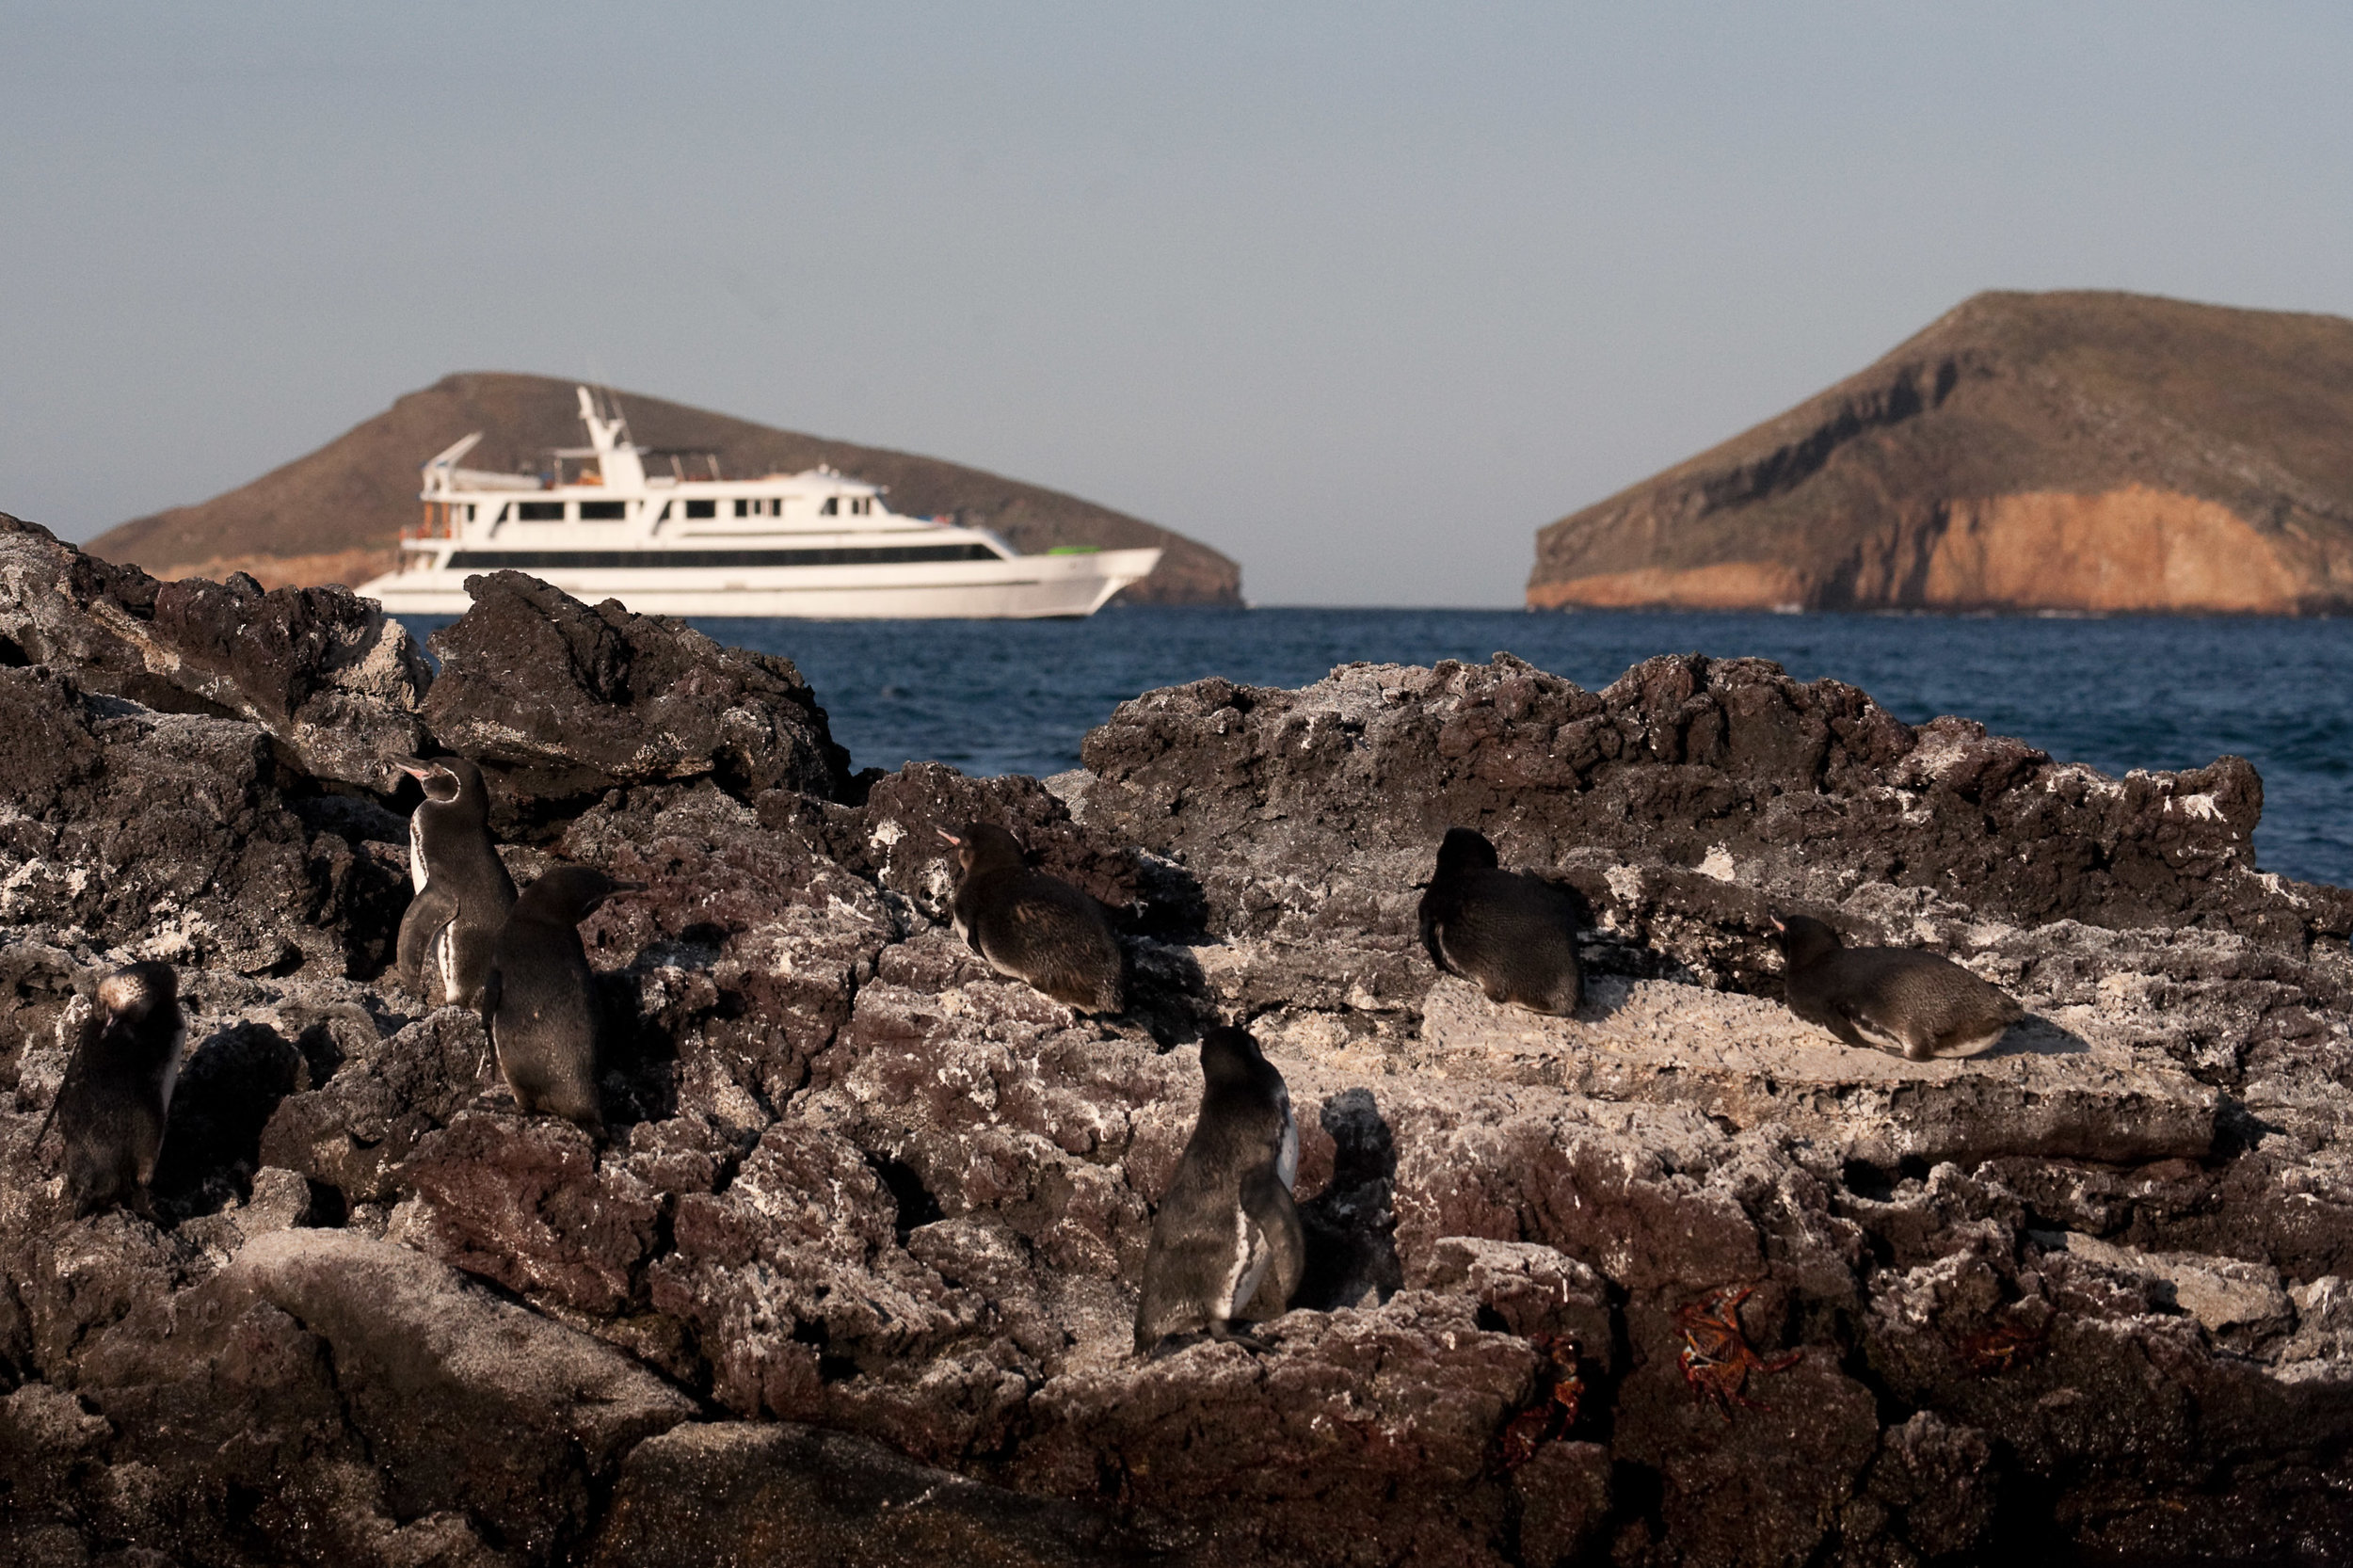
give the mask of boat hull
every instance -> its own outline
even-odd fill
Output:
[[[967,562],[934,562],[876,566],[621,569],[531,568],[530,574],[585,602],[617,600],[632,613],[713,617],[859,618],[1065,618],[1089,616],[1121,588],[1147,575],[1159,562],[1160,549],[1140,549]],[[356,590],[393,614],[458,615],[472,607],[464,582],[493,567],[460,569],[413,568],[378,577]]]

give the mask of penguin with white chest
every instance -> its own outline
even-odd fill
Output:
[[[1472,980],[1495,1004],[1513,1003],[1541,1014],[1565,1016],[1574,1012],[1581,1000],[1582,976],[1577,939],[1579,907],[1575,896],[1537,876],[1502,871],[1495,846],[1483,834],[1459,825],[1449,829],[1438,851],[1435,872],[1419,904],[1419,930],[1425,947],[1437,968]]]
[[[600,1137],[603,1130],[599,1093],[598,1039],[600,1017],[594,978],[576,927],[610,896],[628,888],[585,865],[557,865],[537,878],[519,897],[496,940],[482,991],[480,1012],[502,1074],[522,1111],[564,1116]]]
[[[95,1005],[50,1112],[65,1144],[68,1191],[78,1218],[123,1202],[143,1214],[151,1212],[150,1187],[164,1140],[185,1035],[174,969],[161,963],[142,962],[110,972],[98,984]]]
[[[974,822],[960,836],[938,830],[955,849],[959,873],[951,913],[956,931],[998,973],[1022,981],[1050,998],[1082,1013],[1114,1016],[1126,1009],[1125,957],[1097,902],[1080,888],[1029,867],[1018,840],[1002,826]]]
[[[480,994],[497,936],[517,899],[516,889],[488,832],[488,797],[479,770],[465,758],[454,756],[427,760],[399,758],[394,765],[421,781],[425,797],[410,818],[411,874],[415,892],[399,930],[395,964],[405,988],[434,1005],[472,1005]]]
[[[1271,1320],[1286,1311],[1305,1274],[1305,1240],[1292,1195],[1298,1162],[1298,1136],[1286,1084],[1251,1034],[1239,1028],[1218,1027],[1205,1034],[1200,1046],[1205,1086],[1199,1115],[1168,1191],[1155,1212],[1135,1326],[1136,1353],[1148,1355],[1169,1336],[1206,1332],[1212,1339],[1263,1349],[1258,1340],[1234,1331],[1235,1322]]]
[[[1787,1004],[1798,1017],[1826,1029],[1848,1045],[1882,1050],[1914,1061],[1974,1056],[1993,1047],[2025,1014],[2022,1005],[2005,992],[1941,955],[1913,950],[1879,947],[1847,948],[1832,926],[1809,916],[1772,917],[1776,938],[1786,961],[1785,983]]]

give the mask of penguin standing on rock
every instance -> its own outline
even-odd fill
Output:
[[[1496,847],[1478,830],[1449,827],[1439,848],[1435,872],[1419,905],[1419,928],[1425,947],[1437,968],[1474,981],[1493,1003],[1514,1003],[1541,1014],[1565,1016],[1575,1011],[1581,999],[1582,977],[1577,940],[1578,904],[1572,894],[1534,875],[1500,871]]]
[[[421,781],[426,797],[410,818],[411,872],[415,892],[399,930],[395,962],[404,987],[434,1005],[472,1005],[480,993],[499,932],[516,902],[516,889],[491,839],[488,826],[488,800],[480,772],[468,759],[454,756],[433,760],[397,759],[394,765]],[[435,970],[429,985],[423,973],[428,961]]]
[[[517,900],[496,940],[481,996],[480,1012],[502,1074],[524,1112],[552,1112],[602,1136],[597,1047],[599,1017],[594,981],[576,926],[614,893],[630,888],[589,866],[557,865],[534,881]]]
[[[959,873],[951,913],[958,935],[1000,974],[1025,982],[1047,996],[1081,1013],[1114,1016],[1126,1008],[1126,980],[1123,954],[1098,903],[1080,888],[1028,867],[1019,840],[1002,826],[974,822],[960,836],[938,830],[955,849]]]
[[[1801,1019],[1823,1027],[1848,1045],[1875,1048],[1915,1061],[1975,1056],[1994,1045],[2009,1026],[2024,1017],[2024,1008],[2007,993],[1939,954],[1896,948],[1846,948],[1834,929],[1817,919],[1794,915],[1771,917],[1777,941],[1785,958],[1785,996],[1791,1011]]]
[[[50,1111],[66,1146],[68,1188],[77,1219],[124,1201],[144,1215],[151,1211],[149,1189],[163,1143],[185,1034],[174,970],[164,963],[143,962],[115,970],[98,983],[95,1007]]]
[[[1236,1320],[1268,1320],[1285,1312],[1305,1272],[1305,1237],[1291,1193],[1298,1162],[1298,1137],[1286,1083],[1247,1031],[1221,1026],[1203,1035],[1200,1050],[1205,1082],[1199,1115],[1174,1178],[1154,1215],[1135,1329],[1136,1353],[1148,1355],[1168,1336],[1206,1332],[1214,1339],[1263,1350],[1260,1341],[1232,1330]]]

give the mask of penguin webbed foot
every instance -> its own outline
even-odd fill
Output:
[[[1268,1342],[1234,1326],[1242,1320],[1218,1320],[1212,1319],[1208,1329],[1209,1337],[1218,1344],[1236,1344],[1255,1354],[1269,1353],[1274,1347]]]

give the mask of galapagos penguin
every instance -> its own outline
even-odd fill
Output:
[[[1050,998],[1082,1013],[1114,1016],[1126,1008],[1126,981],[1123,954],[1098,903],[1078,888],[1028,867],[1019,841],[1001,825],[974,822],[960,836],[938,830],[955,847],[959,874],[951,913],[958,935],[1000,974],[1021,980]]]
[[[1876,1048],[1916,1061],[1974,1056],[1989,1048],[2025,1014],[2009,995],[1941,955],[1912,950],[1879,947],[1847,948],[1832,926],[1808,916],[1771,917],[1778,944],[1785,958],[1785,996],[1791,1011],[1801,1019],[1823,1027],[1848,1045]]]
[[[77,1219],[123,1201],[144,1215],[151,1211],[149,1189],[163,1143],[185,1033],[174,969],[163,963],[142,962],[111,972],[98,983],[95,1005],[50,1112],[66,1145],[68,1189]]]
[[[464,757],[453,756],[432,760],[397,759],[394,766],[421,780],[426,797],[410,818],[411,873],[415,893],[402,921],[396,948],[397,969],[405,988],[434,1005],[472,1005],[479,995],[498,935],[516,901],[516,888],[488,832],[488,799],[479,770]],[[429,961],[434,972],[429,985],[423,971]]]
[[[481,992],[480,1012],[502,1074],[524,1112],[552,1112],[601,1136],[597,1045],[599,1018],[594,982],[576,926],[611,895],[627,888],[585,865],[557,865],[535,880],[519,897],[498,935]]]
[[[1283,1314],[1305,1272],[1305,1238],[1292,1195],[1298,1159],[1298,1136],[1286,1084],[1252,1035],[1238,1027],[1211,1029],[1200,1042],[1205,1084],[1199,1115],[1172,1183],[1154,1215],[1135,1328],[1136,1353],[1148,1354],[1168,1336],[1206,1331],[1213,1339],[1263,1349],[1257,1340],[1232,1329],[1236,1320],[1265,1320]]]
[[[1494,844],[1475,829],[1449,827],[1440,846],[1434,872],[1419,905],[1419,929],[1424,945],[1437,968],[1473,980],[1494,1003],[1513,1003],[1541,1014],[1565,1016],[1575,1011],[1581,999],[1582,977],[1577,941],[1578,904],[1572,894],[1534,875],[1501,871]]]

